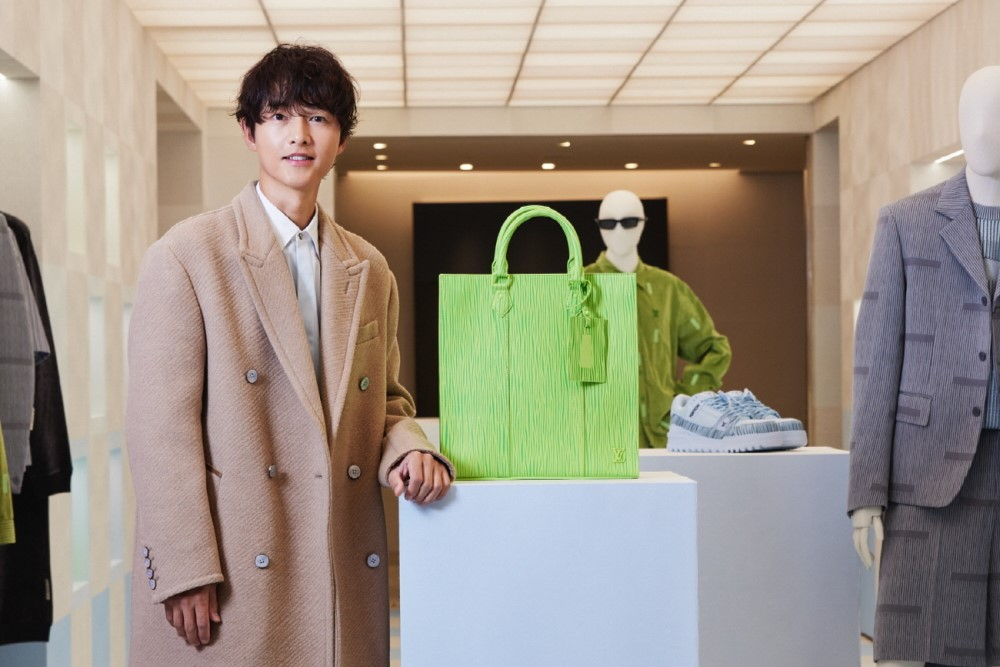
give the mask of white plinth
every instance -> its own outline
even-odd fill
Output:
[[[818,446],[785,452],[741,454],[698,454],[640,450],[640,471],[671,470],[698,482],[698,533],[700,640],[700,667],[843,667],[859,665],[859,560],[853,549],[851,524],[846,514],[848,453]]]
[[[460,667],[645,666],[696,667],[698,663],[696,530],[696,484],[672,473],[648,473],[635,480],[456,482],[446,500],[425,508],[403,501],[399,505],[400,543],[401,664],[405,667]]]

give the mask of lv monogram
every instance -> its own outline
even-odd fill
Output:
[[[624,463],[624,458],[625,448],[613,448],[614,456],[614,463],[618,464],[620,463]]]

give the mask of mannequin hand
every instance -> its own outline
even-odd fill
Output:
[[[873,527],[875,532],[876,544],[881,543],[884,537],[883,526],[881,518],[882,508],[877,506],[857,508],[851,515],[853,529],[853,537],[855,549],[866,568],[870,568],[874,561],[874,554],[870,551],[868,540],[869,528]]]

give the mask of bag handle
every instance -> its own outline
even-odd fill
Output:
[[[571,223],[563,216],[552,208],[539,205],[528,205],[515,210],[505,221],[498,235],[492,267],[493,282],[508,282],[508,265],[506,255],[510,241],[515,231],[524,223],[531,219],[538,217],[550,218],[558,223],[562,229],[566,239],[569,251],[569,259],[567,263],[567,275],[572,284],[582,282],[582,253],[578,237]]]

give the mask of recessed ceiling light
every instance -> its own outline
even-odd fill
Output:
[[[630,169],[630,170],[639,168],[638,167],[638,163],[632,162],[628,163],[627,162],[624,166],[625,169]]]
[[[712,162],[707,165],[711,168],[717,168],[721,167],[721,163],[716,162]]]
[[[388,165],[380,164],[375,167],[379,171],[384,171],[388,169]]]
[[[383,150],[387,148],[387,144],[382,142],[378,142],[373,144],[373,148],[376,150]]]
[[[459,165],[459,169],[465,171],[470,171],[474,168],[473,164],[469,163],[463,163]]]
[[[964,150],[960,150],[941,156],[933,161],[934,164],[941,164],[964,154]]]
[[[559,147],[567,148],[571,146],[571,142],[569,141],[563,141],[559,143]]]
[[[384,154],[377,154],[376,156],[375,154],[375,159],[379,161],[384,161],[388,159],[388,156]]]
[[[752,146],[756,144],[756,140],[754,139],[746,139],[742,141],[743,144],[747,146]]]
[[[546,170],[554,170],[556,166],[554,163],[547,162],[541,164],[541,169]]]

